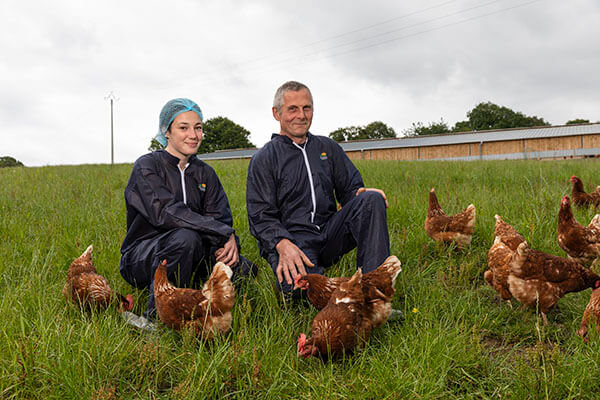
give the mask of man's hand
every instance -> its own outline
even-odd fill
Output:
[[[239,261],[239,255],[237,245],[235,240],[235,236],[233,233],[225,244],[223,248],[216,250],[214,254],[217,262],[222,262],[227,265],[231,267],[236,266]]]
[[[279,255],[279,261],[275,272],[280,283],[282,283],[284,278],[289,285],[292,285],[293,281],[297,276],[306,274],[305,264],[306,265],[313,268],[314,265],[301,249],[289,240],[284,238],[276,245],[276,249]]]
[[[386,195],[385,195],[384,191],[379,189],[373,188],[366,188],[362,187],[357,190],[356,195],[357,196],[362,193],[368,191],[373,191],[379,193],[383,198],[385,202],[386,208],[390,207],[389,206]]]

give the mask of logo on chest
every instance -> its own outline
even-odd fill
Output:
[[[327,160],[327,154],[326,152],[322,152],[320,155],[320,159],[323,160]]]
[[[206,190],[206,184],[204,183],[200,184],[198,184],[198,187],[200,191],[205,192]]]

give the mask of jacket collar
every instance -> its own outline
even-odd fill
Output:
[[[271,137],[271,141],[272,140],[274,139],[283,141],[286,143],[291,144],[294,142],[288,136],[280,134],[281,133],[273,133]],[[313,135],[309,132],[307,132],[307,142],[304,143],[307,143]]]
[[[171,165],[173,165],[177,167],[180,161],[179,157],[174,156],[167,151],[163,149],[157,151],[162,160]],[[196,155],[192,155],[187,162],[191,165],[195,160],[197,158]]]

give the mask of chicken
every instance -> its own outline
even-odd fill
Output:
[[[154,293],[157,312],[160,319],[164,324],[173,329],[178,330],[185,328],[190,328],[207,340],[213,339],[216,334],[223,334],[229,331],[232,323],[232,313],[235,297],[235,290],[231,280],[233,272],[230,267],[221,262],[217,263],[213,268],[211,275],[200,290],[189,288],[177,288],[170,283],[167,278],[166,259],[158,267],[155,273],[154,284]]]
[[[582,207],[592,206],[597,207],[600,203],[600,186],[596,188],[595,192],[586,193],[584,189],[583,182],[577,176],[573,175],[569,181],[573,183],[572,194],[573,203],[575,206]]]
[[[298,340],[297,355],[302,357],[319,356],[323,358],[338,357],[345,353],[351,353],[354,348],[367,342],[371,331],[371,324],[365,313],[365,300],[362,285],[362,273],[360,267],[353,276],[346,282],[342,282],[332,295],[326,307],[321,310],[314,318],[311,329],[311,337],[301,334]]]
[[[562,200],[558,216],[558,242],[560,247],[567,253],[569,257],[583,264],[588,264],[597,258],[600,253],[600,214],[596,214],[587,227],[583,226],[577,222],[573,214],[569,197],[565,195]]]
[[[597,284],[594,288],[590,297],[589,302],[584,312],[582,319],[580,328],[577,332],[578,335],[581,336],[586,343],[590,340],[587,336],[588,326],[591,322],[594,322],[597,331],[600,331],[600,290],[597,290],[600,285]]]
[[[395,291],[395,282],[398,275],[401,271],[401,261],[395,256],[390,256],[378,268],[363,275],[362,280],[363,293],[365,297],[366,308],[365,311],[367,316],[371,321],[373,328],[376,328],[384,324],[389,318],[392,312],[391,304]],[[299,288],[306,291],[306,295],[313,306],[319,310],[323,309],[327,305],[332,294],[339,286],[342,282],[346,282],[351,278],[345,277],[339,277],[331,278],[318,274],[306,274],[295,278],[295,289]]]
[[[547,324],[547,314],[566,293],[583,291],[588,288],[597,287],[600,277],[574,260],[551,255],[529,248],[527,242],[523,242],[518,246],[517,250],[510,263],[510,273],[508,279],[509,289],[512,295],[525,306],[534,308],[538,307],[541,312],[545,324]]]
[[[515,253],[502,241],[500,236],[496,236],[493,244],[488,253],[488,262],[489,270],[485,271],[484,278],[489,285],[493,287],[503,300],[508,301],[512,298],[509,288],[508,282],[508,278],[510,271],[510,263]]]
[[[471,242],[474,229],[476,214],[475,206],[471,204],[462,212],[452,216],[446,215],[440,206],[437,199],[434,188],[431,188],[429,195],[429,206],[425,222],[425,229],[427,233],[433,240],[448,243],[455,242],[458,248],[462,249],[468,246]]]
[[[67,276],[67,280],[62,290],[62,293],[68,303],[80,304],[87,309],[105,310],[114,300],[113,295],[120,303],[119,308],[121,311],[130,310],[133,306],[133,298],[131,295],[123,296],[116,291],[112,291],[106,279],[102,276],[98,274],[92,260],[93,245],[90,245],[82,254],[72,262],[68,269]]]
[[[517,232],[516,229],[504,221],[503,222],[502,217],[496,214],[495,216],[496,222],[494,234],[495,237],[499,237],[505,245],[509,247],[513,252],[517,249],[518,245],[525,241],[524,237]]]
[[[495,215],[496,222],[494,234],[495,238],[493,244],[488,252],[488,264],[489,268],[484,274],[484,278],[488,284],[496,290],[502,299],[509,302],[512,296],[510,292],[507,280],[510,272],[510,262],[519,244],[526,240],[510,225],[504,221],[499,215]]]

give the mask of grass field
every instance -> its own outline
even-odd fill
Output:
[[[534,311],[506,306],[483,280],[496,212],[520,231],[534,248],[565,257],[556,240],[557,215],[561,197],[570,193],[569,177],[576,173],[590,189],[600,183],[598,162],[591,160],[564,161],[442,162],[402,162],[370,161],[357,163],[367,186],[385,189],[389,199],[388,220],[392,251],[403,263],[393,307],[405,311],[405,321],[387,324],[373,332],[369,345],[350,358],[335,362],[296,358],[296,339],[300,332],[307,332],[316,310],[296,304],[279,304],[273,290],[274,275],[258,254],[256,243],[249,233],[245,207],[245,184],[247,161],[212,162],[228,193],[243,254],[262,266],[259,277],[243,285],[237,297],[231,334],[210,344],[160,327],[157,334],[143,334],[125,324],[116,309],[90,315],[65,304],[60,292],[65,280],[67,266],[90,244],[94,245],[95,265],[116,290],[134,295],[137,314],[144,310],[147,293],[132,289],[118,274],[119,250],[126,231],[123,193],[132,165],[100,165],[0,169],[0,398],[7,399],[235,398],[390,399],[402,398],[449,399],[479,398],[494,399],[596,399],[600,390],[600,337],[594,336],[586,346],[576,334],[590,291],[567,295],[549,315],[549,325],[544,327]],[[477,221],[472,246],[462,253],[434,244],[423,230],[429,188],[434,187],[444,211],[454,214],[473,202],[477,208]],[[327,274],[350,275],[355,268],[354,253],[349,254]],[[591,210],[576,210],[576,218],[586,225],[594,214]]]

